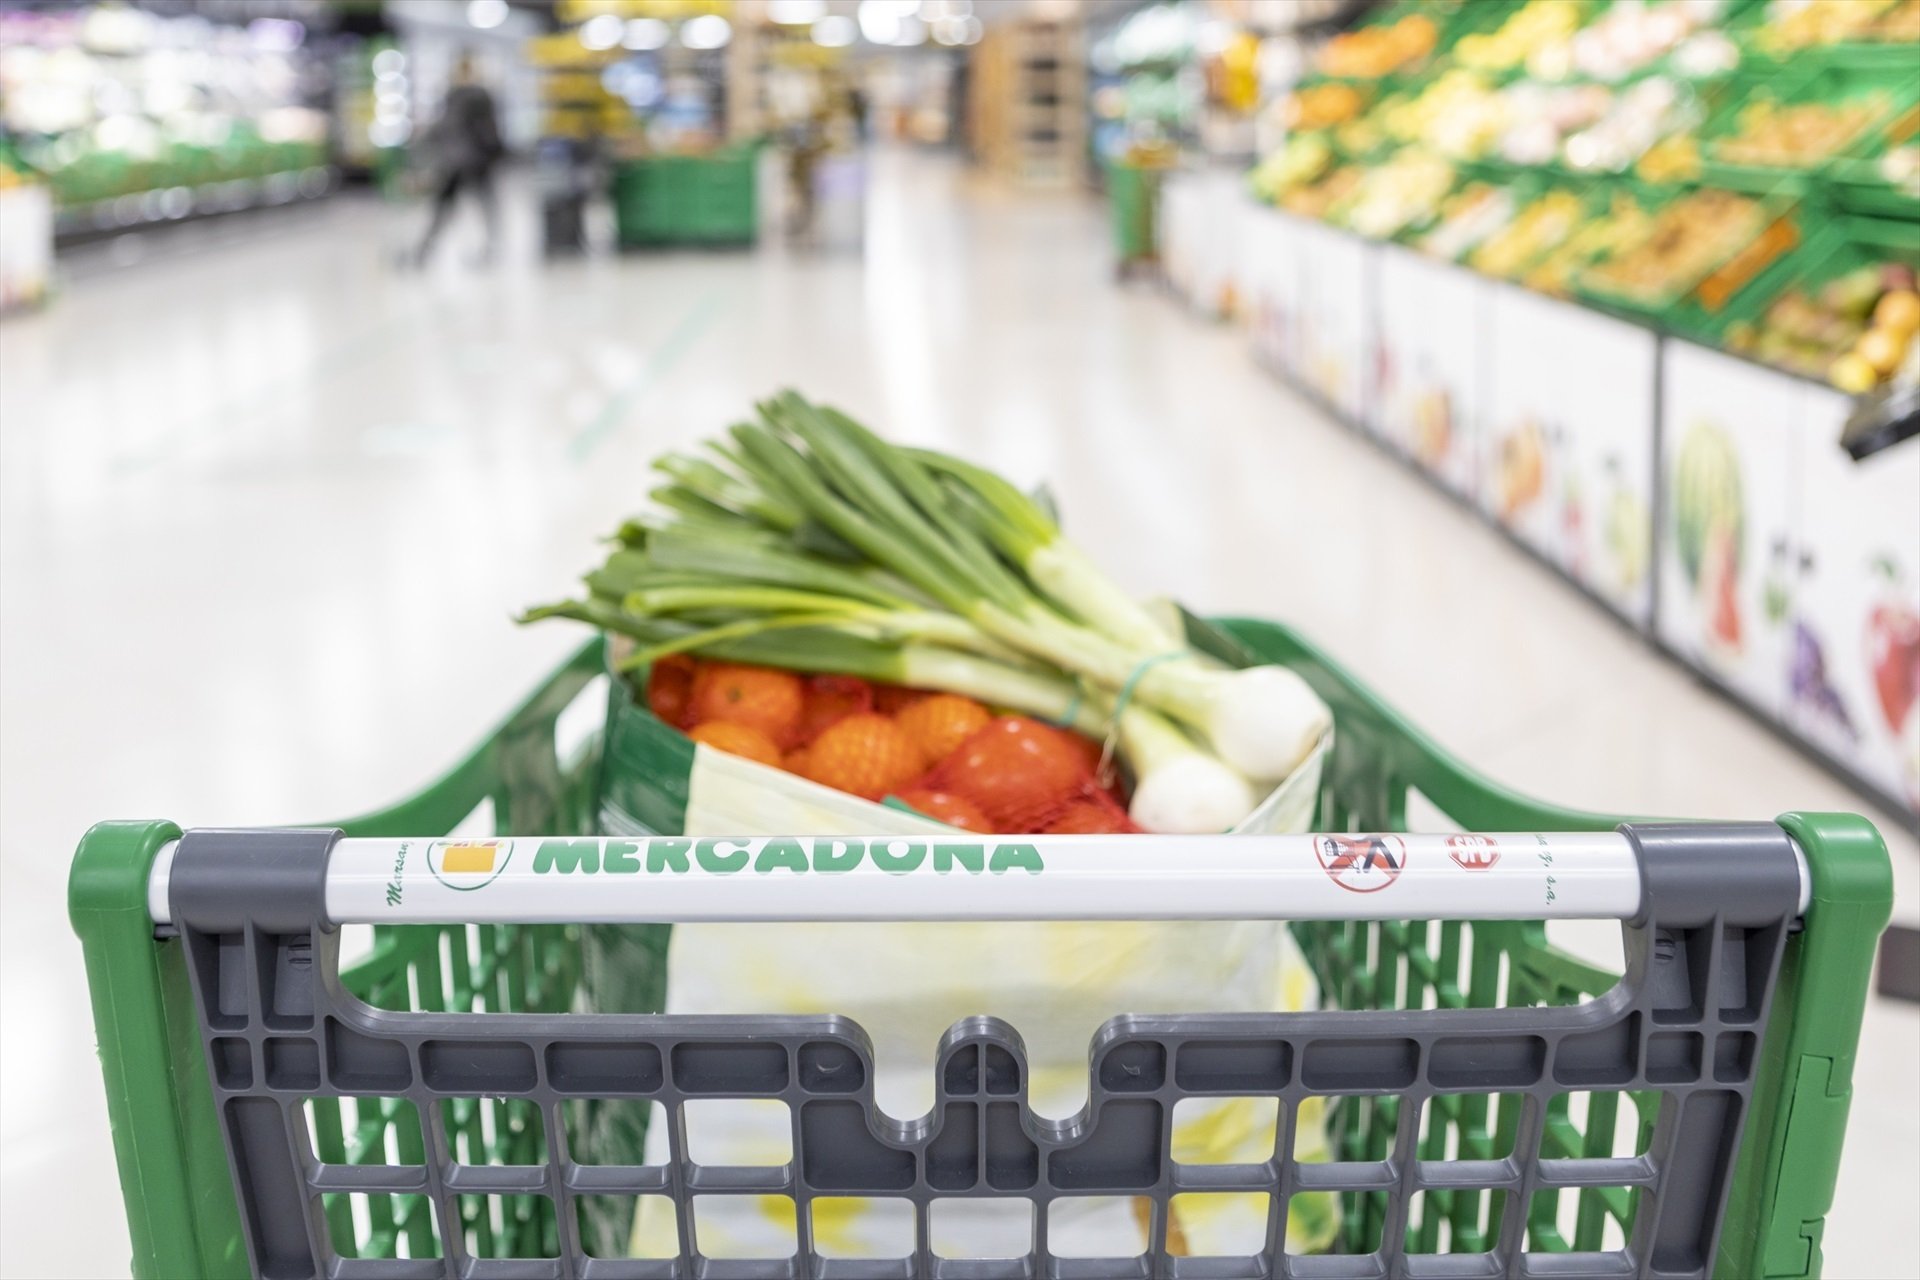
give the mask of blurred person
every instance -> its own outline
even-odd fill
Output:
[[[463,52],[456,63],[451,84],[425,140],[428,163],[438,176],[431,219],[413,258],[414,265],[424,266],[462,191],[469,192],[482,209],[487,238],[482,262],[492,261],[497,251],[500,221],[493,175],[504,153],[493,96],[481,82],[474,56]]]
[[[869,125],[870,113],[870,104],[866,93],[858,84],[849,87],[847,95],[847,107],[854,126],[856,141],[863,146],[870,141]]]

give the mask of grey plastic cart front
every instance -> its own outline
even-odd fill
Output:
[[[1124,1280],[1265,1280],[1270,1277],[1700,1277],[1709,1274],[1783,946],[1804,902],[1803,865],[1777,825],[1623,826],[1637,869],[1640,906],[1625,921],[1626,976],[1604,997],[1571,1007],[1115,1017],[1090,1046],[1090,1099],[1079,1116],[1057,1124],[1032,1113],[1018,1030],[986,1015],[952,1026],[938,1048],[934,1108],[920,1120],[897,1121],[874,1105],[872,1046],[859,1026],[841,1017],[390,1012],[369,1007],[342,989],[328,892],[337,832],[192,831],[180,839],[156,891],[186,946],[208,1063],[253,1267],[263,1277],[581,1277],[590,1280]],[[422,1121],[418,1164],[327,1164],[316,1161],[303,1100],[347,1095],[407,1100]],[[1658,1093],[1658,1116],[1645,1154],[1545,1160],[1536,1154],[1554,1095],[1585,1089]],[[681,1106],[692,1099],[780,1099],[792,1116],[791,1162],[775,1168],[700,1165],[689,1158]],[[1280,1101],[1273,1158],[1252,1165],[1183,1165],[1170,1152],[1172,1110],[1180,1098],[1259,1095]],[[431,1202],[444,1257],[348,1259],[335,1254],[321,1207],[324,1194],[423,1196]],[[1306,1097],[1398,1097],[1397,1142],[1381,1161],[1306,1163],[1293,1159],[1292,1119]],[[1623,1248],[1581,1254],[1530,1251],[1525,1210],[1537,1190],[1632,1188],[1639,1203]],[[797,1209],[793,1256],[777,1261],[704,1258],[691,1214],[694,1196],[791,1196]],[[563,1108],[597,1098],[659,1102],[671,1158],[663,1165],[596,1165],[573,1159]],[[461,1164],[445,1127],[443,1099],[522,1098],[544,1115],[545,1162],[521,1166]],[[1169,1200],[1177,1194],[1225,1192],[1271,1197],[1265,1249],[1242,1257],[1178,1256],[1168,1249]],[[811,1234],[813,1200],[848,1196],[900,1198],[913,1206],[916,1240],[910,1256],[866,1261],[820,1257]],[[1511,1157],[1428,1159],[1417,1149],[1421,1111],[1438,1097],[1496,1092],[1525,1098]],[[929,1206],[950,1197],[1020,1199],[1034,1205],[1031,1251],[1011,1260],[940,1258],[929,1241]],[[1065,1197],[1139,1196],[1152,1206],[1147,1252],[1126,1258],[1057,1258],[1049,1248],[1048,1208]],[[1289,1256],[1284,1245],[1290,1198],[1320,1191],[1378,1193],[1387,1205],[1378,1252],[1343,1256]],[[580,1196],[667,1196],[677,1205],[680,1255],[662,1260],[596,1257],[574,1210]],[[475,1258],[463,1244],[459,1196],[544,1196],[557,1224],[558,1257]],[[1408,1206],[1420,1192],[1490,1193],[1508,1205],[1487,1253],[1421,1254],[1407,1251]]]

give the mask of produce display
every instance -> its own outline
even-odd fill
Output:
[[[1439,34],[1438,24],[1425,13],[1413,12],[1387,23],[1337,35],[1320,51],[1316,65],[1324,75],[1357,79],[1376,79],[1404,70],[1433,53]]]
[[[1284,210],[1590,304],[1861,394],[1908,376],[1911,343],[1900,288],[1887,284],[1889,321],[1870,320],[1879,298],[1831,278],[1851,271],[1856,282],[1907,264],[1898,253],[1829,270],[1826,229],[1840,216],[1914,223],[1920,208],[1920,0],[1481,0],[1461,6],[1397,4],[1328,43],[1289,100],[1290,136],[1251,173],[1253,192]]]
[[[1807,376],[1823,376],[1848,394],[1864,394],[1902,369],[1915,349],[1915,334],[1920,328],[1920,293],[1915,292],[1915,268],[1908,263],[1886,262],[1859,266],[1816,287],[1792,287],[1770,304],[1756,323],[1741,322],[1729,329],[1727,339],[1730,349]]]
[[[523,621],[559,617],[585,622],[616,638],[621,672],[645,675],[646,703],[655,715],[713,747],[867,800],[895,799],[936,819],[1005,832],[1115,830],[1220,833],[1249,818],[1263,796],[1302,765],[1332,727],[1326,705],[1286,667],[1232,668],[1190,650],[1183,637],[1109,581],[1041,506],[1000,476],[946,454],[892,445],[845,415],[784,392],[698,454],[669,454],[655,464],[669,482],[653,493],[660,510],[624,524],[605,563],[586,576],[586,596],[529,610]]]
[[[1578,195],[1564,190],[1554,190],[1544,194],[1523,208],[1506,224],[1497,228],[1477,245],[1467,258],[1469,264],[1485,274],[1511,279],[1567,240],[1581,224],[1586,208]]]
[[[1756,46],[1775,56],[1844,43],[1920,42],[1920,0],[1766,0],[1764,18],[1754,33]]]
[[[1663,307],[1694,287],[1710,272],[1755,238],[1765,222],[1765,210],[1757,199],[1708,187],[1679,198],[1655,215],[1644,234],[1619,251],[1580,273],[1577,283],[1607,296],[1618,297],[1646,307]]]
[[[308,52],[299,23],[218,25],[191,14],[169,17],[125,5],[60,6],[0,12],[0,123],[17,142],[20,155],[43,176],[62,210],[117,201],[117,223],[181,215],[193,209],[195,189],[275,179],[276,186],[316,186],[327,161],[328,118],[311,98]],[[221,191],[221,208],[239,204],[238,190]]]
[[[1712,155],[1730,163],[1783,168],[1802,168],[1834,156],[1858,139],[1867,128],[1885,116],[1888,103],[1881,95],[1871,95],[1834,105],[1817,102],[1783,105],[1762,99],[1740,108],[1736,133],[1714,141]]]

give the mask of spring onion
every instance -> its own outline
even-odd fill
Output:
[[[527,617],[572,616],[636,640],[629,667],[681,650],[802,670],[830,671],[960,693],[1102,734],[1111,726],[1136,779],[1134,820],[1152,831],[1224,830],[1253,808],[1253,780],[1285,778],[1308,755],[1331,722],[1326,707],[1297,675],[1280,666],[1233,670],[1186,649],[1181,639],[1098,570],[1045,509],[994,473],[937,452],[893,446],[846,416],[786,391],[697,455],[671,454],[655,465],[666,481],[653,495],[661,511],[623,524],[606,563],[587,577],[589,599],[533,611]]]

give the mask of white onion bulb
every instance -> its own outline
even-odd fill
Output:
[[[1269,665],[1222,673],[1208,720],[1208,737],[1223,760],[1248,778],[1279,781],[1301,764],[1333,722],[1330,710],[1303,678],[1286,667]]]
[[[1168,760],[1140,778],[1128,813],[1134,822],[1148,832],[1163,834],[1215,834],[1226,831],[1244,819],[1254,808],[1258,797],[1247,779],[1221,762],[1203,754],[1189,753]]]

